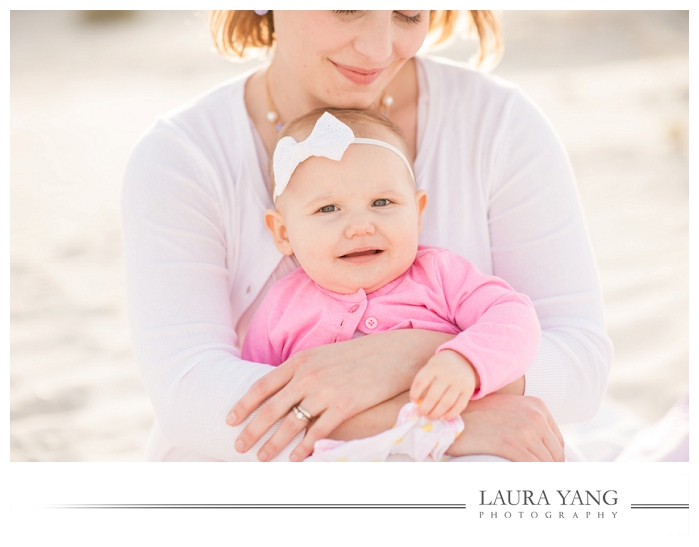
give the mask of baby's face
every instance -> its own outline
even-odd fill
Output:
[[[426,204],[426,194],[422,191],[416,193],[414,182],[401,158],[391,151],[375,145],[351,144],[339,162],[321,157],[312,157],[299,165],[283,193],[277,200],[277,209],[282,218],[281,237],[274,236],[278,246],[286,255],[293,252],[308,275],[322,287],[338,293],[351,294],[362,288],[368,293],[375,291],[406,271],[415,259],[422,212]],[[384,140],[396,145],[395,140],[382,136]]]

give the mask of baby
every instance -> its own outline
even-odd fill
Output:
[[[279,135],[273,155],[271,175],[275,208],[265,212],[265,221],[278,249],[285,255],[295,255],[301,267],[274,285],[252,319],[242,349],[243,359],[277,366],[300,350],[393,329],[418,328],[457,335],[439,348],[414,378],[410,392],[411,403],[402,410],[396,427],[384,435],[358,441],[318,441],[311,459],[384,459],[390,453],[402,453],[394,447],[409,438],[412,447],[404,449],[415,459],[439,459],[463,428],[460,414],[471,400],[493,392],[522,376],[533,360],[539,345],[540,327],[532,303],[496,277],[484,275],[467,260],[447,250],[418,245],[422,215],[428,201],[425,191],[417,189],[408,150],[396,127],[387,119],[365,111],[320,109],[288,123]],[[293,410],[301,420],[312,418],[299,404]]]

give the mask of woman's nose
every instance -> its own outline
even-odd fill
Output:
[[[379,65],[391,56],[393,51],[392,20],[393,11],[389,10],[373,10],[368,12],[367,16],[359,34],[354,42],[355,49],[372,63],[376,65]],[[374,66],[371,68],[378,68]]]
[[[356,216],[348,224],[345,230],[345,237],[350,238],[361,236],[373,235],[376,231],[373,223],[367,218],[363,216]]]

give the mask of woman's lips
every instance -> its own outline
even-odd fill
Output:
[[[368,85],[374,82],[382,73],[384,69],[381,68],[377,69],[366,69],[333,63],[340,73],[352,82],[359,85]]]

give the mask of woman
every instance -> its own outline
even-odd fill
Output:
[[[246,46],[275,46],[270,67],[235,79],[157,121],[135,148],[125,176],[123,211],[129,305],[135,352],[157,417],[147,458],[158,460],[301,460],[311,453],[314,441],[323,437],[360,438],[391,428],[415,373],[446,338],[443,334],[417,330],[389,332],[301,352],[276,369],[239,360],[239,348],[252,315],[272,283],[295,268],[294,261],[279,255],[262,222],[264,210],[271,206],[267,176],[267,151],[279,125],[321,105],[380,110],[398,125],[414,155],[417,184],[431,195],[420,243],[448,248],[472,260],[483,272],[501,277],[534,301],[543,331],[538,356],[526,376],[499,393],[471,403],[463,415],[465,429],[450,450],[451,455],[491,454],[513,460],[561,461],[563,441],[555,423],[584,419],[595,413],[605,388],[611,359],[611,344],[605,333],[600,287],[568,158],[544,117],[514,86],[475,71],[415,56],[432,28],[446,37],[453,29],[455,12],[401,11],[277,11],[273,12],[214,12],[211,23],[219,50],[241,53]],[[497,36],[497,23],[489,12],[470,12],[484,48]],[[310,423],[288,410],[297,405],[315,419]]]

